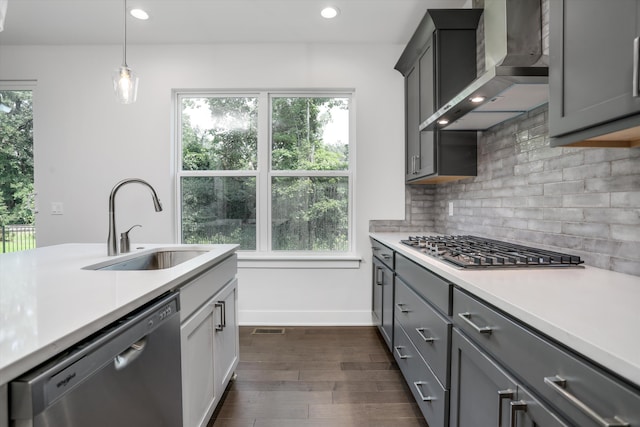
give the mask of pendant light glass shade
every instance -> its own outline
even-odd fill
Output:
[[[113,82],[114,90],[119,101],[123,104],[135,103],[137,97],[138,83],[139,80],[137,74],[131,70],[128,66],[124,65],[114,71],[113,78]]]
[[[137,97],[138,83],[138,77],[128,66],[126,62],[126,50],[127,32],[126,30],[127,12],[126,0],[124,0],[124,32],[123,55],[123,60],[122,64],[113,74],[113,88],[120,103],[125,104],[135,103]]]

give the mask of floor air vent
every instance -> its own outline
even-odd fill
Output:
[[[252,333],[253,334],[271,334],[269,335],[278,334],[284,334],[285,332],[285,328],[255,328]]]

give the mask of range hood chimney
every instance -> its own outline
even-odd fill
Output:
[[[548,55],[543,51],[542,34],[542,0],[484,0],[484,10],[479,32],[484,31],[484,63],[484,71],[470,84],[420,125],[420,130],[444,129],[449,130],[485,130],[501,122],[517,116],[547,102],[548,98]]]

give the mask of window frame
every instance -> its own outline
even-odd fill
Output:
[[[175,238],[177,242],[182,243],[182,212],[181,179],[185,177],[214,177],[245,176],[256,177],[256,250],[239,250],[239,254],[244,254],[249,259],[258,259],[264,257],[276,260],[306,258],[304,259],[352,258],[355,250],[355,208],[356,128],[355,89],[317,89],[233,90],[217,89],[199,90],[182,89],[173,91],[174,133],[174,159],[175,177],[174,184],[175,206]],[[348,181],[348,229],[347,234],[348,243],[346,251],[285,251],[272,249],[272,179],[279,176],[294,177],[346,177]],[[348,121],[349,126],[348,161],[348,169],[323,171],[307,170],[272,170],[271,148],[272,144],[272,105],[271,100],[275,97],[347,98],[349,110]],[[191,171],[182,169],[182,113],[181,108],[183,99],[198,97],[255,97],[258,101],[258,117],[257,166],[255,170],[219,170]]]

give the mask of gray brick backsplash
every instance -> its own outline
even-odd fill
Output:
[[[564,207],[610,207],[610,198],[611,198],[609,193],[592,193],[590,194],[572,194],[564,195],[562,199]]]
[[[611,224],[611,237],[616,240],[623,241],[628,241],[635,242],[640,241],[640,227],[631,225]]]
[[[576,180],[578,181],[557,182],[553,182],[544,184],[544,194],[547,195],[572,194],[580,193],[584,191],[585,186],[585,182],[582,180]]]
[[[584,211],[584,221],[614,224],[633,225],[640,225],[640,209],[634,209],[612,208],[608,209],[602,208],[586,208]]]
[[[640,191],[631,191],[629,192],[617,192],[611,193],[611,207],[632,208],[640,209]]]
[[[571,253],[582,257],[587,265],[640,276],[640,148],[553,148],[549,146],[546,104],[519,117],[478,134],[479,144],[478,176],[445,184],[406,187],[407,218],[403,221],[372,221],[369,228],[373,231],[410,231],[423,224],[425,230],[446,234],[471,234]],[[448,216],[448,202],[454,202],[454,216]]]
[[[580,236],[588,238],[608,238],[610,235],[610,224],[578,222],[564,222],[562,225],[561,234]]]

